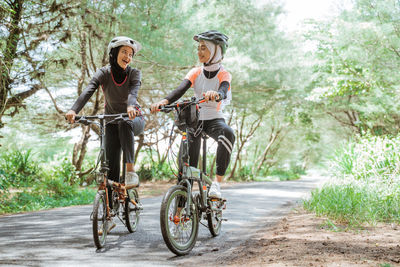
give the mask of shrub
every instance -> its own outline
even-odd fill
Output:
[[[254,175],[253,175],[251,166],[246,166],[248,165],[241,167],[238,171],[236,177],[237,175],[237,180],[245,181],[246,180],[254,180]]]
[[[33,160],[31,150],[29,150],[22,152],[18,150],[6,152],[0,156],[0,169],[3,170],[2,176],[8,184],[14,187],[21,187],[30,185],[33,182],[38,179],[39,163]]]
[[[4,192],[8,191],[9,186],[10,188],[10,183],[6,177],[6,174],[4,170],[0,169],[0,194],[4,194]]]
[[[96,190],[87,188],[83,190],[79,188],[79,179],[73,165],[65,158],[51,162],[46,162],[46,165],[33,160],[31,150],[25,152],[21,151],[12,151],[3,153],[0,157],[0,214],[5,213],[36,210],[64,206],[82,204],[87,204],[92,203]],[[7,192],[10,187],[21,187],[23,190],[12,195]]]
[[[64,158],[61,163],[60,165],[53,166],[53,168],[50,174],[53,177],[64,180],[67,184],[73,185],[77,183],[79,183],[79,177],[74,165],[66,158]]]
[[[161,163],[155,162],[152,164],[144,163],[142,164],[137,172],[141,180],[161,180],[170,179],[174,177],[174,174],[170,166],[166,163]]]

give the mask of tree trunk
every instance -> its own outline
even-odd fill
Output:
[[[241,154],[245,146],[245,145],[255,133],[258,128],[260,127],[262,119],[264,115],[262,114],[255,120],[250,123],[250,125],[246,125],[246,121],[247,115],[245,111],[240,121],[240,125],[237,125],[236,135],[237,139],[236,144],[237,148],[236,155],[228,180],[232,179],[234,177],[238,163],[239,162],[241,158]],[[245,134],[245,129],[249,129],[250,130],[246,133]]]
[[[82,135],[80,141],[78,142],[74,145],[72,162],[75,167],[77,171],[81,171],[82,165],[82,163],[87,151],[87,144],[90,137],[90,127],[88,126],[82,126]]]
[[[15,0],[9,4],[12,11],[11,20],[7,27],[10,33],[6,41],[5,49],[1,52],[4,56],[4,62],[1,62],[0,69],[1,80],[0,89],[0,129],[4,126],[1,121],[7,106],[8,99],[8,95],[11,89],[9,85],[13,82],[10,77],[11,72],[14,62],[14,60],[17,56],[17,46],[20,35],[22,30],[19,26],[22,16],[23,5],[24,1],[22,0]]]
[[[258,164],[254,171],[254,168],[253,171],[254,174],[258,173],[265,161],[267,157],[267,156],[271,149],[273,144],[274,144],[281,132],[283,128],[279,128],[275,133],[274,127],[272,127],[269,141],[263,152],[257,160]]]
[[[139,138],[137,147],[135,153],[134,163],[136,164],[139,153],[141,149],[144,145],[144,134],[140,134],[142,135],[139,135]]]

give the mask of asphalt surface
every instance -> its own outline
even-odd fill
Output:
[[[311,189],[323,182],[323,178],[317,175],[309,175],[297,181],[248,183],[229,186],[222,189],[222,193],[227,199],[227,208],[224,213],[224,218],[228,219],[223,224],[221,234],[217,237],[213,238],[206,227],[200,225],[198,239],[196,245],[190,254],[182,257],[177,257],[166,247],[161,234],[159,219],[159,211],[162,197],[147,198],[142,200],[143,207],[137,232],[130,234],[122,223],[118,221],[116,226],[108,236],[105,248],[96,251],[93,241],[90,217],[92,205],[63,208],[0,217],[0,266],[172,266],[194,264],[200,266],[203,261],[215,259],[219,255],[235,248],[258,230],[269,224],[273,224],[285,215],[309,193]]]

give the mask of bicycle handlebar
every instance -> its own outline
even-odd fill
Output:
[[[84,119],[99,119],[112,118],[125,117],[129,117],[128,113],[122,113],[118,114],[105,114],[91,115],[87,116],[85,115],[79,116],[75,116],[75,120],[79,120],[83,118]]]
[[[184,101],[178,102],[179,103],[165,105],[160,107],[159,111],[166,113],[168,113],[181,106],[195,105],[198,104],[205,102],[205,100],[206,99],[202,98],[197,100]]]
[[[92,119],[93,120],[100,120],[108,118],[108,119],[112,119],[112,121],[117,121],[123,119],[121,118],[129,117],[129,114],[127,113],[121,113],[119,114],[103,114],[84,116],[86,115],[80,116],[75,116],[75,123],[81,123],[87,125],[93,123]]]

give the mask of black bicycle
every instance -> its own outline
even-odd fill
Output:
[[[115,114],[109,115],[103,114],[91,116],[75,116],[75,122],[87,125],[94,124],[98,126],[100,130],[100,150],[94,172],[96,181],[99,186],[95,198],[93,205],[93,211],[90,217],[92,224],[93,235],[95,246],[99,249],[105,246],[107,236],[108,224],[113,217],[117,216],[121,222],[125,225],[130,233],[135,232],[138,226],[140,213],[142,206],[140,202],[139,195],[135,187],[129,186],[125,186],[125,181],[126,167],[124,163],[122,175],[117,182],[107,179],[107,174],[109,170],[107,159],[104,139],[105,137],[105,128],[107,124],[114,123],[124,120],[129,114],[124,114]],[[112,208],[110,208],[109,197],[109,191],[107,187],[111,189]]]
[[[223,219],[222,212],[226,207],[226,199],[209,198],[208,194],[212,181],[206,173],[206,141],[208,136],[197,127],[199,108],[198,104],[205,101],[193,98],[189,101],[185,101],[161,107],[160,111],[168,113],[175,110],[175,124],[181,130],[182,138],[178,158],[178,166],[179,172],[177,185],[170,188],[164,196],[162,202],[160,212],[160,222],[163,239],[170,250],[177,255],[184,255],[189,253],[195,245],[197,238],[200,221],[202,217],[206,220],[208,225],[201,223],[208,228],[213,237],[219,236]],[[201,134],[202,140],[202,170],[189,166],[189,150],[190,142],[188,132],[195,134]],[[194,182],[197,182],[199,191],[193,192]]]

